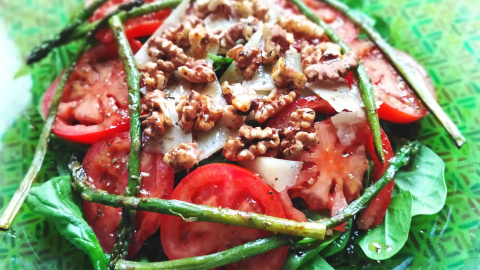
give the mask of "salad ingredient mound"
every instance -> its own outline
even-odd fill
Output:
[[[43,113],[53,126],[51,132],[62,139],[81,144],[87,153],[83,158],[72,148],[71,176],[63,175],[33,189],[27,202],[33,211],[53,220],[62,234],[90,256],[96,269],[198,269],[223,267],[229,269],[298,269],[308,266],[329,267],[329,259],[349,245],[358,245],[370,259],[383,260],[394,256],[407,241],[412,217],[421,214],[434,214],[442,208],[446,197],[443,162],[432,151],[416,142],[410,142],[391,132],[391,126],[416,122],[432,110],[460,146],[463,139],[447,116],[439,114],[425,79],[425,71],[409,57],[394,51],[369,25],[364,25],[335,0],[276,0],[270,3],[259,0],[211,0],[117,1],[97,0],[83,11],[69,27],[33,51],[29,61],[38,61],[56,46],[81,38],[89,46],[80,57],[47,90],[42,103]],[[406,67],[423,76],[414,82]],[[84,221],[76,197],[77,192],[83,200]],[[153,248],[164,256],[154,256],[144,250]],[[27,186],[19,191],[26,195]],[[407,169],[396,174],[405,165]]]

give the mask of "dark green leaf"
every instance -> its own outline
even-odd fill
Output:
[[[29,195],[26,200],[28,206],[33,212],[41,215],[54,224],[58,231],[78,248],[85,252],[90,258],[95,269],[106,269],[109,261],[108,257],[104,253],[92,229],[83,218],[82,211],[79,206],[81,202],[73,194],[69,183],[70,177],[66,175],[51,179],[40,186],[32,188]]]
[[[301,267],[298,269],[305,270],[334,270],[334,268],[327,263],[320,255],[317,255]]]
[[[365,6],[365,5],[368,0],[364,0],[360,1],[358,0],[341,0],[341,2],[342,2],[351,8],[358,9],[360,9]]]
[[[413,200],[412,207],[412,216],[419,215],[429,215],[437,213],[443,208],[446,199],[447,191],[444,175],[445,165],[442,159],[436,155],[433,151],[423,145],[419,153],[414,157],[407,171],[401,171],[396,174],[395,179],[395,186],[394,193],[400,193],[404,191],[409,191],[412,195]]]
[[[340,233],[338,231],[334,231],[334,234],[322,241],[315,241],[308,245],[302,245],[299,247],[292,248],[289,253],[281,269],[288,270],[292,270],[299,269],[301,266],[306,264],[316,256],[325,248],[333,242],[338,237]]]
[[[408,238],[410,228],[412,208],[412,196],[407,190],[393,197],[387,211],[383,222],[375,228],[369,230],[363,237],[359,238],[358,243],[366,255],[368,257],[374,260],[385,260],[390,258],[398,252],[405,244]]]
[[[221,56],[208,53],[208,57],[212,60],[214,61],[214,70],[217,71],[224,68],[228,67],[229,64],[233,62],[233,59],[231,58]]]
[[[393,41],[389,24],[384,20],[384,18],[378,16],[374,16],[372,17],[375,22],[374,24],[374,28],[385,40],[391,44],[392,40]]]
[[[335,239],[332,243],[325,247],[326,248],[320,252],[321,256],[325,258],[333,255],[343,250],[346,246],[350,238],[350,236],[352,225],[352,220],[349,220],[346,224],[345,228],[345,232],[341,233],[338,238]]]

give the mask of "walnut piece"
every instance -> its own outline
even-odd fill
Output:
[[[221,121],[225,126],[231,130],[235,130],[240,128],[244,123],[244,118],[243,116],[239,114],[238,110],[232,105],[226,105],[223,112],[222,116]]]
[[[177,27],[172,27],[166,30],[164,34],[163,33],[163,38],[171,41],[178,46],[182,47],[183,49],[187,49],[190,45],[191,42],[189,36],[191,31],[199,25],[200,25],[204,22],[201,19],[193,15],[190,15],[185,18],[183,23]]]
[[[171,73],[180,66],[185,64],[188,58],[187,56],[181,48],[173,44],[172,41],[163,38],[155,37],[148,42],[148,48],[147,52],[149,56],[155,58],[157,62],[150,61],[145,64],[145,71],[142,72],[143,79],[148,86],[155,89],[163,90],[167,83]]]
[[[213,67],[208,63],[204,60],[196,60],[190,59],[185,65],[178,68],[179,72],[182,77],[190,82],[195,83],[208,83],[212,82],[216,80],[216,76]]]
[[[272,72],[272,77],[276,86],[283,88],[287,88],[297,90],[302,90],[305,86],[307,80],[304,74],[295,70],[289,66],[286,65],[284,58],[280,58],[275,65]]]
[[[263,0],[234,0],[232,4],[234,11],[240,16],[244,18],[251,16],[263,21],[267,21],[269,18],[269,8],[267,3]]]
[[[194,10],[195,14],[197,14],[199,17],[204,18],[211,14],[215,14],[215,15],[224,17],[228,17],[232,15],[232,1],[230,0],[197,0]]]
[[[278,134],[276,130],[269,127],[262,129],[259,127],[255,128],[244,124],[239,130],[239,134],[238,137],[229,137],[224,147],[223,152],[224,157],[232,161],[247,160],[253,160],[257,156],[263,155],[270,149],[277,148],[280,142]]]
[[[164,92],[159,90],[154,90],[153,92],[149,92],[145,95],[144,99],[144,103],[142,105],[142,109],[141,124],[145,127],[144,132],[147,136],[154,138],[161,138],[165,133],[165,127],[171,127],[173,124],[168,112],[167,105]]]
[[[357,67],[358,63],[355,53],[350,51],[343,55],[341,54],[340,45],[328,42],[324,42],[314,45],[304,41],[302,44],[301,52],[302,66],[304,69],[304,73],[309,83],[318,80],[322,80],[337,81],[348,74],[348,72]]]
[[[263,36],[265,39],[265,44],[264,46],[265,54],[263,57],[263,64],[270,64],[276,62],[280,56],[280,53],[283,53],[289,49],[291,44],[294,42],[294,37],[292,33],[288,33],[286,30],[275,24],[264,24],[263,31]]]
[[[234,46],[238,44],[245,44],[257,30],[259,22],[255,17],[250,17],[246,19],[242,19],[237,23],[231,26],[227,29],[223,35],[220,40],[220,46],[223,48],[230,49]]]
[[[174,168],[183,168],[187,170],[191,168],[198,163],[199,156],[198,147],[198,142],[190,142],[188,143],[182,143],[178,146],[171,148],[168,153],[164,155],[164,160],[167,165]]]
[[[278,25],[279,25],[283,28],[289,32],[298,34],[304,37],[312,39],[320,39],[324,36],[324,31],[321,27],[307,19],[304,15],[287,15],[285,16],[279,16],[277,20]]]
[[[294,101],[297,96],[297,91],[290,91],[283,89],[275,89],[270,92],[268,96],[264,97],[259,103],[258,107],[255,112],[255,120],[260,123],[264,123],[265,121],[279,113],[283,109]]]
[[[195,28],[191,30],[188,37],[189,37],[190,46],[191,46],[194,57],[198,58],[202,58],[206,57],[208,48],[209,46],[213,46],[218,43],[218,39],[211,33],[210,34],[202,24],[198,24]]]
[[[178,102],[177,100],[176,109],[179,117],[179,121],[180,125],[184,131],[188,133],[193,129],[196,130],[207,131],[211,129],[214,125],[216,121],[220,120],[222,115],[222,111],[216,107],[214,100],[210,96],[202,95],[197,92],[192,90],[191,94],[188,96],[182,96]]]
[[[244,113],[248,113],[253,109],[255,109],[258,104],[258,97],[257,93],[253,90],[249,90],[244,88],[241,84],[237,83],[231,85],[227,82],[224,82],[221,87],[222,87],[222,91],[224,96],[227,103],[233,105],[234,108]]]
[[[314,145],[318,143],[318,139],[315,132],[313,130],[313,124],[315,117],[315,113],[312,109],[308,108],[302,108],[295,111],[291,113],[290,122],[288,126],[279,132],[282,138],[281,140],[280,147],[282,149],[284,156],[288,158],[292,158],[296,157],[302,153],[302,151],[306,149],[310,146]]]
[[[228,51],[226,55],[234,60],[236,66],[243,74],[246,79],[251,79],[255,72],[259,67],[262,62],[262,58],[261,54],[260,49],[251,47],[246,47],[242,45],[237,45],[237,46]]]

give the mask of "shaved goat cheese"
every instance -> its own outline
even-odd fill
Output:
[[[319,96],[327,101],[337,112],[348,111],[359,112],[363,112],[364,105],[360,95],[358,87],[354,83],[350,89],[348,82],[336,82],[318,81],[313,83],[307,83],[307,87],[317,94]]]
[[[268,157],[257,157],[252,161],[240,161],[239,164],[243,167],[257,174],[261,177],[274,189],[279,192],[281,192],[287,188],[292,186],[296,183],[297,177],[302,167],[303,162],[299,161],[295,161],[279,159]]]
[[[342,112],[337,114],[331,118],[332,124],[336,127],[337,131],[337,136],[342,144],[343,145],[350,145],[357,135],[359,130],[365,126],[367,120],[363,111],[358,112]]]

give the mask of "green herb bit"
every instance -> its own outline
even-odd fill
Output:
[[[296,236],[309,237],[321,240],[325,237],[325,225],[315,222],[299,222],[292,220],[225,208],[200,205],[177,200],[167,200],[155,198],[139,198],[128,196],[109,194],[106,191],[94,189],[86,182],[86,176],[80,164],[76,163],[70,165],[73,175],[73,180],[72,184],[75,190],[81,194],[82,199],[90,202],[94,202],[115,207],[123,207],[140,211],[146,211],[170,215],[178,216],[187,221],[196,222],[211,222],[245,227],[292,235]]]
[[[214,71],[217,71],[226,67],[228,67],[229,64],[233,62],[233,59],[228,57],[224,57],[222,56],[209,53],[208,54],[208,58],[209,58],[214,61]]]
[[[359,63],[356,72],[359,82],[360,95],[361,95],[366,111],[373,138],[376,154],[379,160],[384,164],[385,160],[381,139],[381,135],[379,119],[377,112],[373,89],[373,85],[364,67],[360,61]],[[324,29],[325,33],[330,39],[332,41],[339,44],[343,53],[350,51],[350,47],[330,28],[331,27],[309,9],[302,0],[290,0],[300,11],[303,14],[309,19]]]
[[[336,0],[323,0],[328,4],[346,15],[351,20],[360,27],[363,32],[376,44],[413,89],[426,106],[434,115],[443,126],[454,141],[457,147],[461,147],[466,141],[465,139],[457,127],[439,105],[428,89],[424,85],[421,81],[421,78],[405,64],[393,47],[377,32],[367,18],[361,13],[351,9],[346,5]]]
[[[119,55],[123,63],[126,73],[129,95],[130,136],[131,138],[131,143],[128,166],[129,177],[127,186],[124,193],[125,196],[135,196],[141,185],[140,167],[141,147],[140,98],[140,81],[141,75],[136,66],[134,57],[124,30],[122,22],[119,16],[114,16],[108,20],[118,46]],[[128,246],[135,232],[134,221],[136,210],[123,208],[122,212],[122,216],[117,233],[116,242],[112,254],[112,259],[110,265],[112,269],[118,259],[125,258],[128,252]]]
[[[89,43],[90,43],[91,35],[80,44],[78,49],[73,58],[73,61],[68,68],[64,70],[59,81],[51,102],[47,117],[37,145],[32,163],[27,172],[19,187],[12,198],[3,214],[0,218],[0,230],[8,230],[10,227],[16,215],[22,206],[28,194],[32,184],[41,168],[48,146],[49,139],[53,125],[55,121],[58,108],[63,92],[65,86],[76,65],[77,61],[84,51]]]
[[[302,243],[307,245],[315,242],[307,238],[300,240],[296,237],[281,235],[276,235],[266,238],[260,239],[220,252],[204,256],[194,257],[164,262],[152,263],[135,262],[122,260],[118,262],[115,269],[141,269],[145,270],[158,269],[205,269],[223,266],[232,263],[258,255],[280,247],[290,245]],[[328,229],[330,229],[352,219],[353,215],[357,214],[361,210],[367,207],[369,202],[393,179],[395,174],[399,168],[408,164],[411,156],[417,153],[420,149],[421,144],[418,142],[413,142],[402,146],[396,156],[390,160],[390,164],[385,174],[374,184],[365,191],[365,193],[347,207],[331,218],[310,223],[319,224],[323,224]],[[82,192],[82,198],[87,198],[91,201],[97,202],[92,196],[108,196],[107,192],[91,191],[83,192],[85,183],[82,183],[81,178],[85,178],[83,171],[79,164],[73,164],[73,184],[77,190]],[[137,199],[138,209],[152,211],[152,208],[140,207],[141,201]],[[111,198],[112,204],[116,198]],[[103,195],[94,195],[95,192]],[[106,204],[102,200],[100,203]],[[166,212],[161,213],[170,214]]]

